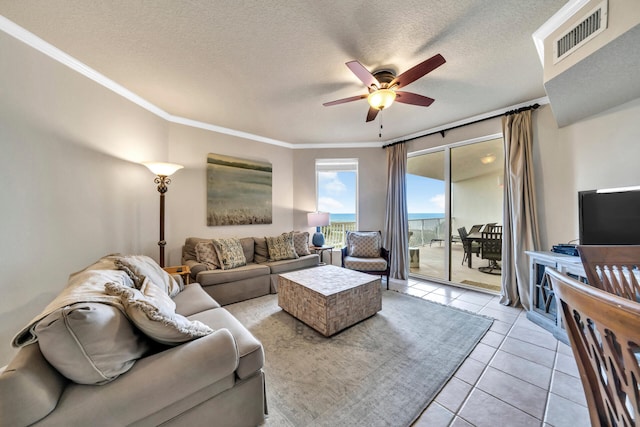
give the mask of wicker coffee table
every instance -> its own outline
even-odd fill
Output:
[[[279,276],[278,295],[278,304],[285,311],[305,323],[325,336],[330,336],[352,325],[373,315],[382,309],[381,296],[381,281],[379,277],[330,265],[326,265],[283,274]]]

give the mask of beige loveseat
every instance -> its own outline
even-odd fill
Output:
[[[237,320],[205,292],[198,283],[183,285],[179,277],[161,276],[164,272],[156,264],[141,270],[125,271],[117,256],[107,256],[86,269],[72,275],[66,288],[45,310],[16,335],[13,344],[22,347],[0,376],[0,426],[42,425],[47,426],[155,426],[159,425],[202,426],[206,425],[243,426],[260,425],[264,420],[266,409],[263,367],[264,353],[261,343]]]
[[[208,263],[203,262],[203,254],[198,250],[205,244],[211,246],[215,240],[227,241],[232,239],[216,239],[191,237],[187,238],[182,249],[182,263],[190,267],[192,279],[202,285],[203,289],[219,303],[224,305],[277,292],[278,275],[284,273],[316,266],[321,262],[318,254],[309,254],[309,237],[307,232],[292,232],[271,238],[259,237],[247,237],[238,239],[244,258],[244,262],[238,262],[242,265],[229,268],[221,268],[221,263],[214,254],[214,260]],[[286,253],[279,256],[274,255],[273,251],[269,252],[269,243],[275,240],[283,240],[290,237],[293,245],[293,252]],[[212,248],[209,248],[207,254],[211,255]]]

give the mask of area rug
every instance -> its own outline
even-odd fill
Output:
[[[490,290],[493,291],[500,292],[501,290],[501,285],[488,284],[486,283],[468,280],[463,280],[459,283],[470,285],[472,286]]]
[[[266,426],[408,426],[420,415],[469,354],[491,326],[492,319],[392,291],[383,291],[382,310],[375,315],[329,338],[323,336],[282,310],[277,304],[277,295],[270,295],[226,306],[263,344],[265,351],[265,368],[268,411]]]

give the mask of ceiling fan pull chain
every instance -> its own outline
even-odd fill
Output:
[[[379,120],[380,126],[379,134],[379,138],[382,138],[382,131],[383,127],[382,120],[382,110],[380,110]]]

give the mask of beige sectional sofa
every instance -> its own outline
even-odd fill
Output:
[[[125,269],[117,256],[106,256],[86,269],[71,275],[67,288],[15,337],[14,345],[22,347],[0,376],[0,425],[13,426],[37,425],[50,426],[108,426],[207,425],[248,426],[262,424],[266,410],[263,367],[264,351],[260,342],[236,319],[196,283],[184,285],[179,277],[162,276],[163,270],[149,262],[142,270]],[[134,261],[149,261],[142,256]]]
[[[198,260],[195,246],[201,243],[211,243],[213,239],[192,237],[187,238],[182,250],[182,263],[190,267],[192,280],[201,284],[204,290],[220,304],[224,305],[277,292],[278,275],[287,272],[316,266],[321,262],[318,254],[309,254],[308,247],[308,233],[295,233],[297,240],[295,256],[285,259],[273,260],[270,256],[266,237],[247,237],[238,239],[240,243],[246,263],[241,266],[225,269],[206,264]]]

